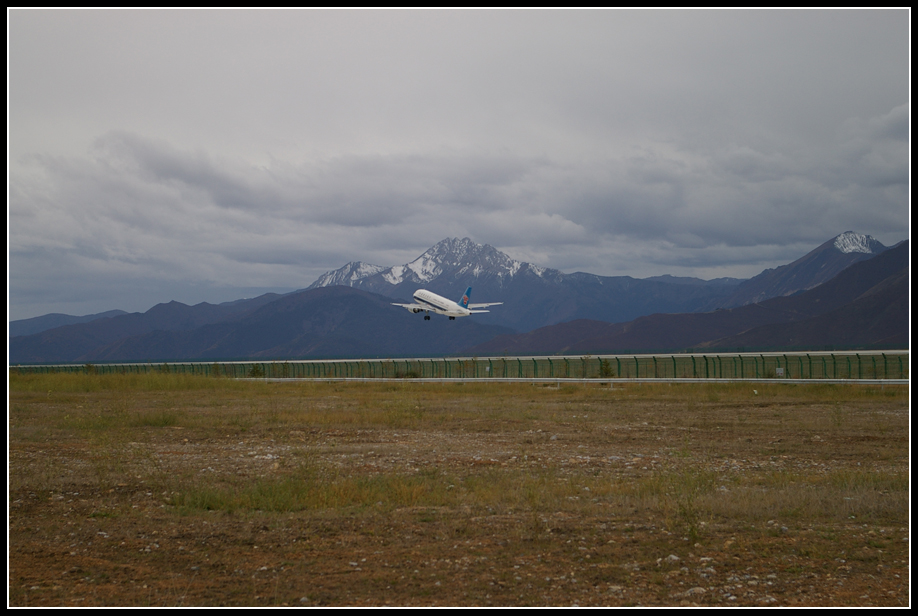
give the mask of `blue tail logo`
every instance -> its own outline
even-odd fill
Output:
[[[471,292],[471,285],[466,291],[458,303],[463,308],[468,308],[469,301]]]

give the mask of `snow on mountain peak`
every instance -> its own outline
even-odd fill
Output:
[[[308,288],[314,288],[339,285],[353,286],[356,281],[376,274],[386,269],[385,267],[358,261],[356,262],[350,262],[340,269],[325,273]]]
[[[478,244],[468,238],[447,238],[436,244],[411,263],[406,266],[414,271],[420,281],[427,282],[435,278],[448,269],[459,267],[464,271],[470,271],[476,276],[484,270],[500,270],[511,275],[520,268],[518,262],[511,259],[505,254],[488,245]]]
[[[399,284],[405,278],[403,277],[405,266],[393,266],[386,271],[383,275],[384,280],[389,283],[393,285]]]
[[[836,236],[834,243],[834,247],[843,253],[865,253],[870,254],[874,252],[874,248],[879,242],[871,236],[857,233],[852,231],[848,231]]]
[[[512,259],[504,253],[487,244],[479,244],[468,238],[446,238],[430,248],[410,263],[391,267],[384,267],[358,262],[352,262],[338,270],[326,273],[308,288],[314,288],[334,285],[363,286],[367,280],[378,276],[389,285],[397,285],[408,281],[420,284],[425,284],[450,271],[471,275],[476,278],[489,272],[500,278],[511,278],[524,269],[541,277],[547,270]]]
[[[428,282],[441,273],[442,269],[436,259],[430,257],[425,254],[405,266],[413,272],[420,282]]]

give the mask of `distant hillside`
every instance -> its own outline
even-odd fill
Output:
[[[761,303],[707,313],[650,315],[624,323],[608,323],[586,320],[579,320],[539,329],[526,334],[506,335],[465,350],[468,355],[591,353],[642,350],[682,350],[690,348],[784,347],[867,346],[908,345],[908,241],[872,259],[856,263],[829,281],[810,290],[792,296],[773,298]]]
[[[118,332],[92,332],[94,336],[73,326],[11,340],[10,363],[120,361],[158,361],[267,358],[427,356],[452,354],[470,344],[477,344],[511,330],[477,323],[472,319],[448,320],[444,318],[427,321],[391,304],[389,299],[347,287],[337,286],[285,295],[241,314],[180,329],[141,329],[136,323],[142,315],[128,315]],[[175,304],[159,306],[157,312],[171,310],[189,317],[206,309]]]
[[[821,349],[825,347],[840,348],[909,348],[908,326],[909,314],[908,288],[909,276],[907,269],[889,277],[854,301],[826,314],[799,321],[761,326],[736,335],[698,345],[698,348],[763,348],[768,347]]]
[[[774,269],[769,269],[735,287],[733,293],[710,307],[734,307],[763,301],[773,297],[786,296],[813,288],[829,280],[854,263],[872,258],[888,248],[870,236],[847,231],[826,242],[794,262]]]
[[[33,318],[11,321],[9,323],[9,337],[29,335],[67,325],[90,322],[98,319],[107,318],[128,314],[127,312],[120,310],[111,310],[103,313],[81,316],[75,316],[57,313],[53,313]]]
[[[160,359],[273,358],[408,356],[444,355],[454,353],[471,342],[481,342],[508,331],[504,328],[481,325],[470,319],[450,321],[445,318],[426,321],[390,304],[387,298],[346,287],[337,286],[290,294],[247,315],[238,321],[208,325],[189,332],[154,332],[122,340],[84,355],[78,361],[124,361],[144,356]]]
[[[189,331],[205,325],[237,318],[282,296],[274,294],[266,294],[256,298],[218,305],[203,303],[192,306],[173,301],[167,304],[158,304],[145,313],[132,313],[49,329],[33,335],[11,337],[9,343],[9,362],[14,363],[37,363],[77,361],[80,357],[91,355],[94,351],[123,339],[156,331]],[[143,360],[148,356],[141,354],[134,358]]]

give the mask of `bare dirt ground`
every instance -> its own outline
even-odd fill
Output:
[[[603,606],[608,605],[909,606],[909,452],[907,387],[733,386],[694,385],[630,387],[493,385],[223,384],[212,386],[110,384],[83,392],[77,384],[11,380],[9,427],[9,604],[13,606]]]

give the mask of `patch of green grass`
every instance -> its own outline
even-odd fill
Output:
[[[245,383],[231,379],[226,379],[158,371],[144,374],[98,374],[95,370],[81,373],[20,374],[12,369],[9,373],[9,383],[10,391],[47,393],[101,392],[158,391],[162,392],[203,390],[218,391],[240,391],[247,389]]]
[[[445,486],[442,481],[430,475],[413,476],[407,475],[349,476],[329,477],[314,471],[301,470],[294,475],[265,477],[239,482],[210,483],[190,482],[176,490],[170,502],[180,510],[253,511],[286,512],[309,510],[348,510],[373,508],[386,510],[394,508],[422,506],[431,507],[443,506],[447,500]]]

